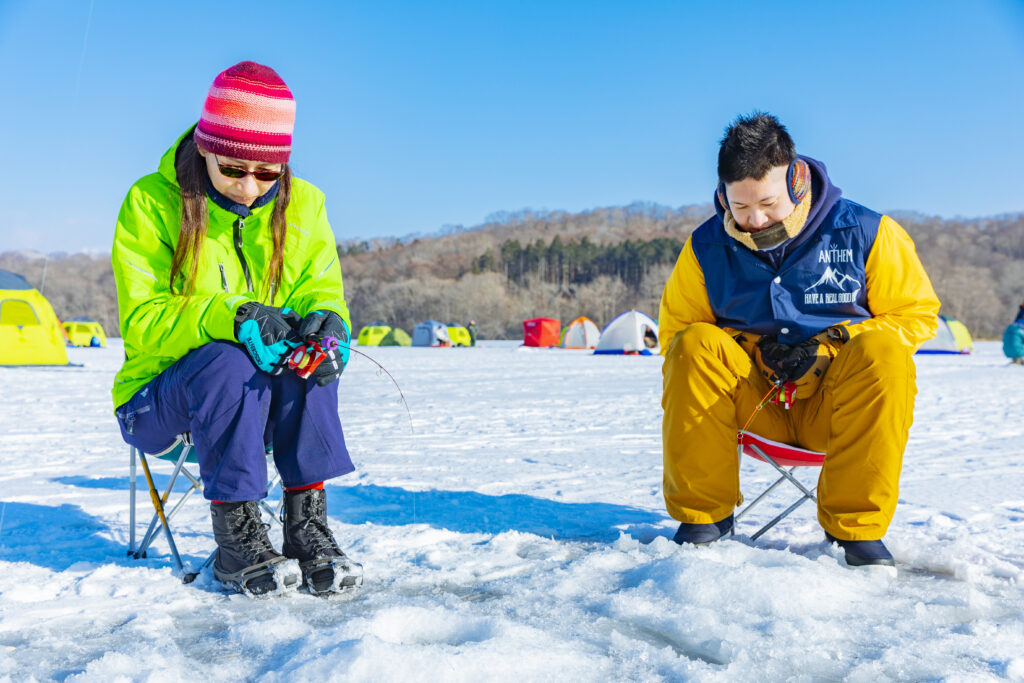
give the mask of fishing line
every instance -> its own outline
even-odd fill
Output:
[[[779,390],[779,385],[773,385],[760,401],[753,411],[743,427],[740,431],[745,432],[756,415],[770,399],[773,393]]]
[[[400,386],[391,373],[375,359],[353,347],[348,346],[349,350],[362,356],[373,363],[392,381],[399,393],[402,402],[406,410],[410,425],[410,429],[413,434],[415,433],[413,422],[408,404],[403,392]]]

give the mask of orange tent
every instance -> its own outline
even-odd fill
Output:
[[[561,347],[568,349],[591,349],[596,347],[600,337],[600,330],[592,320],[584,316],[581,316],[571,322],[566,328],[562,334]]]
[[[527,320],[523,322],[524,330],[524,345],[535,347],[553,347],[559,345],[561,328],[559,320],[547,318],[537,318],[535,319]]]

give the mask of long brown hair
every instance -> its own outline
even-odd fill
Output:
[[[189,297],[193,294],[199,266],[200,255],[207,234],[208,222],[208,208],[206,192],[207,165],[190,134],[181,144],[176,153],[175,167],[177,180],[181,189],[182,208],[179,238],[173,254],[169,278],[170,289],[173,294]],[[286,211],[290,200],[291,172],[289,166],[284,164],[284,174],[280,180],[271,220],[273,251],[267,273],[265,285],[272,300],[273,293],[279,290],[283,272],[284,247],[287,230]],[[187,266],[188,273],[184,278],[184,286],[179,290],[177,283]]]

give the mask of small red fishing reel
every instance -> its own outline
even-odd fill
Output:
[[[294,371],[299,378],[307,379],[312,373],[323,361],[327,355],[319,343],[314,340],[304,345],[297,347],[290,355],[288,359],[288,367]]]
[[[300,378],[307,379],[328,356],[328,352],[338,348],[338,340],[333,337],[325,337],[319,341],[312,340],[297,348],[289,355],[287,364]]]
[[[797,389],[796,383],[791,382],[786,382],[779,385],[779,389],[769,401],[776,404],[782,404],[786,410],[790,409],[793,402],[795,393]]]

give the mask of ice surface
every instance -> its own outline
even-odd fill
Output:
[[[207,569],[188,587],[175,578],[162,537],[143,561],[127,560],[128,455],[112,415],[108,389],[123,353],[117,339],[107,349],[68,349],[79,368],[0,369],[0,680],[449,680],[761,680],[878,679],[1024,680],[1024,368],[1008,367],[996,343],[979,343],[973,357],[920,356],[916,419],[904,463],[900,505],[887,540],[901,570],[896,580],[844,567],[839,550],[825,544],[810,504],[753,544],[748,534],[792,499],[782,495],[741,523],[738,538],[705,548],[680,548],[667,540],[676,526],[665,514],[661,498],[660,359],[527,349],[495,342],[476,349],[363,348],[392,372],[408,398],[412,427],[393,383],[357,355],[341,380],[341,416],[358,472],[327,484],[328,510],[338,541],[365,569],[365,585],[354,593],[327,600],[300,593],[256,601],[224,591]],[[213,547],[207,507],[194,499],[174,521],[184,561],[198,567]],[[749,460],[742,470],[745,491],[771,480],[767,467]]]

